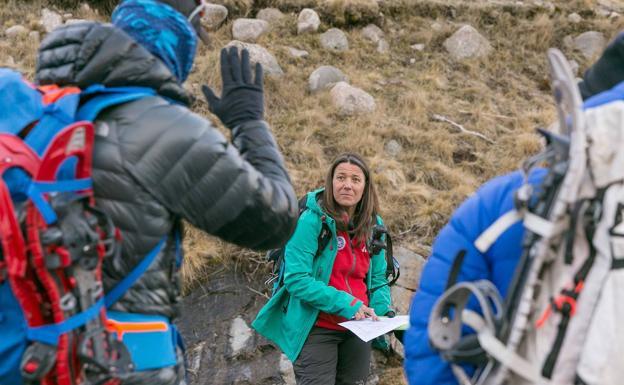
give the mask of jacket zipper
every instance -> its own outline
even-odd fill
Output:
[[[353,250],[353,242],[350,236],[348,234],[349,238],[350,249],[350,253],[352,256],[352,264],[351,268],[345,277],[345,282],[350,294],[354,295],[353,294],[351,287],[350,287],[348,279],[350,275],[354,272],[356,265],[356,256]]]

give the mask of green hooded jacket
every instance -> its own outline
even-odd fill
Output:
[[[301,214],[294,234],[286,245],[285,252],[285,263],[284,284],[271,298],[258,314],[252,325],[260,334],[277,344],[287,357],[294,362],[298,356],[308,335],[316,321],[320,311],[331,314],[336,314],[349,319],[353,317],[362,304],[360,300],[354,301],[355,297],[348,293],[334,288],[328,285],[334,262],[338,250],[335,221],[328,215],[323,212],[317,201],[317,195],[324,190],[320,189],[307,194],[307,209]],[[372,257],[367,277],[367,285],[369,289],[382,286],[370,294],[369,303],[377,315],[385,315],[390,309],[390,289],[385,276],[386,268],[385,249]],[[322,227],[322,221],[326,221],[332,236],[328,245],[320,255],[315,258],[318,245],[318,237]]]

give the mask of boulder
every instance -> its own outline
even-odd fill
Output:
[[[582,17],[577,13],[572,13],[568,15],[567,19],[572,23],[579,23],[582,21]]]
[[[329,50],[338,51],[345,51],[349,49],[349,44],[346,36],[342,30],[336,28],[332,28],[320,35],[320,42],[322,47]]]
[[[389,43],[384,39],[382,39],[378,41],[376,50],[377,50],[378,53],[385,54],[385,53],[389,52],[390,48]]]
[[[263,67],[263,74],[278,77],[282,76],[284,73],[274,56],[262,46],[256,44],[241,42],[243,41],[233,40],[226,45],[226,47],[236,46],[239,50],[246,49],[249,51],[251,64],[260,63]]]
[[[573,42],[574,48],[582,53],[585,58],[589,59],[593,59],[602,52],[606,44],[606,40],[603,34],[599,32],[593,31],[589,31],[581,34],[576,37]]]
[[[21,25],[15,25],[11,27],[10,27],[5,30],[5,35],[10,38],[14,38],[14,37],[27,35],[30,31],[25,27]]]
[[[319,91],[325,88],[328,88],[339,82],[348,82],[348,78],[344,74],[343,72],[336,68],[332,66],[321,66],[312,72],[308,80],[309,88],[310,92],[314,93]]]
[[[300,12],[298,17],[297,32],[299,34],[308,33],[317,31],[320,25],[320,18],[318,14],[314,10],[306,8]]]
[[[232,35],[233,39],[248,42],[254,42],[261,36],[269,31],[269,24],[267,21],[256,19],[243,18],[239,18],[234,21],[232,25]]]
[[[213,31],[219,28],[226,19],[228,15],[228,10],[225,6],[217,4],[210,3],[206,3],[204,14],[201,20],[202,24],[208,29]]]
[[[88,22],[88,20],[82,19],[73,19],[73,18],[65,21],[66,26],[67,25],[83,23]]]
[[[309,56],[309,52],[304,50],[300,50],[293,47],[286,47],[286,48],[288,52],[291,57],[299,59],[300,58],[305,58]]]
[[[41,18],[39,23],[42,25],[46,32],[50,32],[64,23],[61,15],[57,13],[46,8],[41,11]]]
[[[386,143],[384,147],[385,152],[389,157],[396,158],[402,151],[402,147],[400,143],[396,140],[392,139],[387,142]]]
[[[444,42],[444,46],[454,60],[461,60],[482,57],[488,55],[492,49],[492,48],[488,40],[479,33],[476,29],[469,25],[464,25],[449,38]]]
[[[384,33],[377,25],[373,24],[369,24],[364,28],[362,29],[361,33],[364,38],[374,43],[378,43],[380,40],[384,38]]]
[[[277,22],[283,18],[284,14],[279,10],[275,8],[266,8],[259,11],[256,16],[257,19],[263,20],[271,24]]]
[[[338,83],[331,89],[330,94],[333,104],[337,109],[339,114],[343,116],[348,116],[372,113],[376,108],[376,104],[374,98],[366,92],[356,87],[351,86],[343,81]]]

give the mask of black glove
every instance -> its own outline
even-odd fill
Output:
[[[221,51],[220,63],[223,86],[221,98],[217,97],[207,85],[202,86],[202,90],[209,104],[210,111],[214,113],[228,128],[232,129],[245,122],[253,120],[262,120],[264,107],[263,96],[263,73],[261,63],[256,63],[255,70],[255,81],[252,81],[249,54],[247,50],[243,48],[240,60],[237,47],[230,47],[229,53],[224,47]]]
[[[583,77],[583,81],[579,83],[579,87],[584,100],[590,97],[613,87],[624,80],[624,33],[620,33],[607,47],[597,62],[592,65],[585,73]]]

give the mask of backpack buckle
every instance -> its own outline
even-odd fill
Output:
[[[87,332],[79,338],[78,356],[85,365],[85,372],[89,380],[96,384],[106,383],[132,371],[134,367],[130,354],[126,346],[115,338],[113,334],[106,331],[104,327],[100,327]]]
[[[536,328],[541,328],[550,316],[553,310],[562,314],[562,316],[568,318],[575,315],[577,302],[576,300],[584,285],[584,281],[579,281],[572,290],[567,289],[562,291],[557,297],[551,299],[551,304],[544,311],[535,324]]]
[[[27,382],[35,382],[41,380],[53,367],[56,361],[56,347],[54,346],[38,342],[35,342],[28,346],[23,355],[20,367],[22,376]]]

